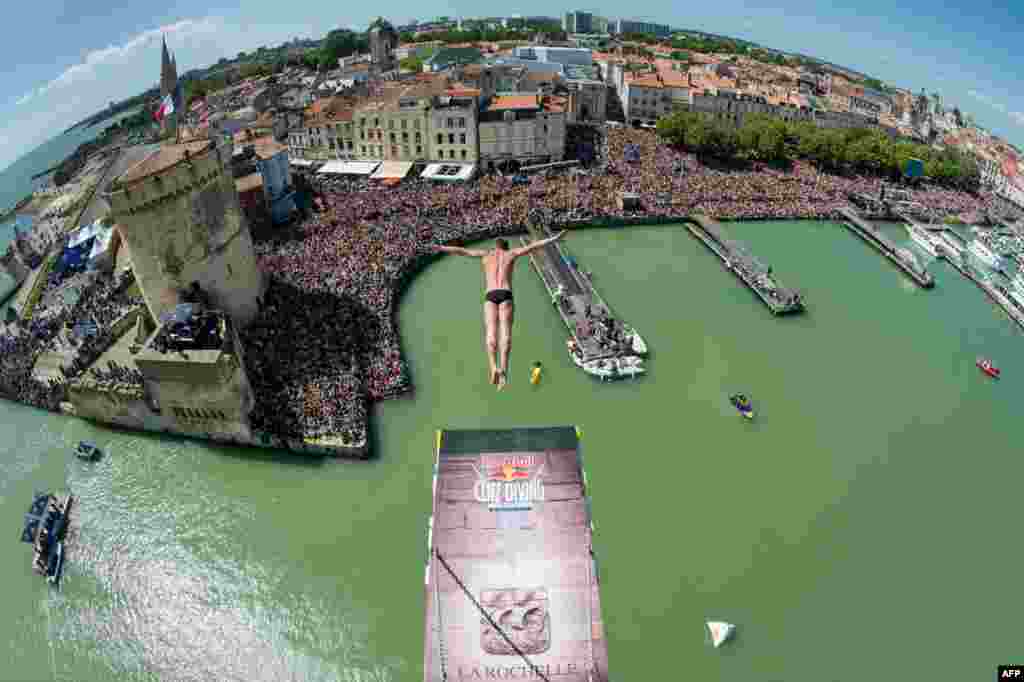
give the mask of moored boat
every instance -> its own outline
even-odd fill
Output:
[[[630,327],[626,327],[626,333],[627,337],[630,341],[632,351],[637,355],[642,356],[648,354],[648,348],[646,343],[636,330]]]
[[[974,239],[968,247],[968,251],[979,260],[990,267],[997,268],[1001,268],[1001,259],[994,253],[979,239]]]
[[[906,228],[912,241],[930,255],[935,257],[939,256],[936,243],[927,231],[913,224],[908,224]]]
[[[980,357],[976,359],[976,364],[984,373],[993,378],[1000,378],[1001,372],[989,359]]]

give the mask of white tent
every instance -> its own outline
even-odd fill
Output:
[[[420,178],[429,180],[465,182],[472,178],[475,168],[475,164],[434,163],[427,166]]]
[[[377,162],[334,161],[328,161],[318,172],[318,174],[341,175],[356,175],[367,176],[374,172],[380,164]]]

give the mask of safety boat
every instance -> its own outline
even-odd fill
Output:
[[[742,394],[735,394],[730,397],[730,402],[746,419],[754,419],[754,412],[749,398]]]
[[[75,455],[80,459],[86,461],[95,461],[99,459],[102,454],[102,452],[96,444],[90,441],[80,441],[75,451]]]
[[[997,379],[1001,377],[1001,372],[989,359],[978,357],[975,364],[986,374],[991,377]]]
[[[736,626],[730,623],[717,621],[707,621],[706,623],[711,639],[713,646],[717,648],[730,639],[735,632]]]

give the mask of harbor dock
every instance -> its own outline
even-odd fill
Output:
[[[934,288],[934,278],[923,266],[919,265],[913,255],[905,249],[900,249],[868,221],[863,219],[856,211],[848,207],[843,207],[838,210],[847,221],[842,224],[872,245],[923,288]]]
[[[994,302],[998,304],[1019,327],[1024,331],[1024,308],[1016,300],[1009,296],[1004,287],[995,284],[976,274],[972,268],[957,258],[946,256],[945,260],[949,263],[965,277],[973,282],[987,294]]]
[[[424,682],[440,682],[476,679],[526,679],[547,682],[608,682],[608,649],[601,609],[599,569],[593,544],[594,531],[588,487],[579,445],[581,433],[572,426],[491,430],[443,430],[436,434],[432,514],[427,525],[427,554],[425,565]]]
[[[728,238],[723,227],[716,221],[704,215],[694,215],[687,224],[687,229],[721,259],[727,268],[743,281],[765,304],[774,315],[802,312],[805,308],[801,297],[795,290],[784,287],[773,275],[770,267],[762,264],[747,251],[746,247]]]
[[[582,353],[579,362],[584,363],[618,357],[625,353],[610,344],[602,344],[597,334],[581,334],[579,330],[592,325],[591,317],[616,319],[610,308],[598,294],[589,278],[582,275],[576,267],[569,265],[570,261],[559,241],[529,253],[530,262],[541,280],[576,346]],[[524,246],[532,240],[544,237],[539,228],[531,228],[530,233],[520,240]]]

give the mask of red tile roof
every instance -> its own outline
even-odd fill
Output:
[[[490,111],[526,109],[540,109],[539,97],[536,95],[501,95],[493,98],[487,109]]]

